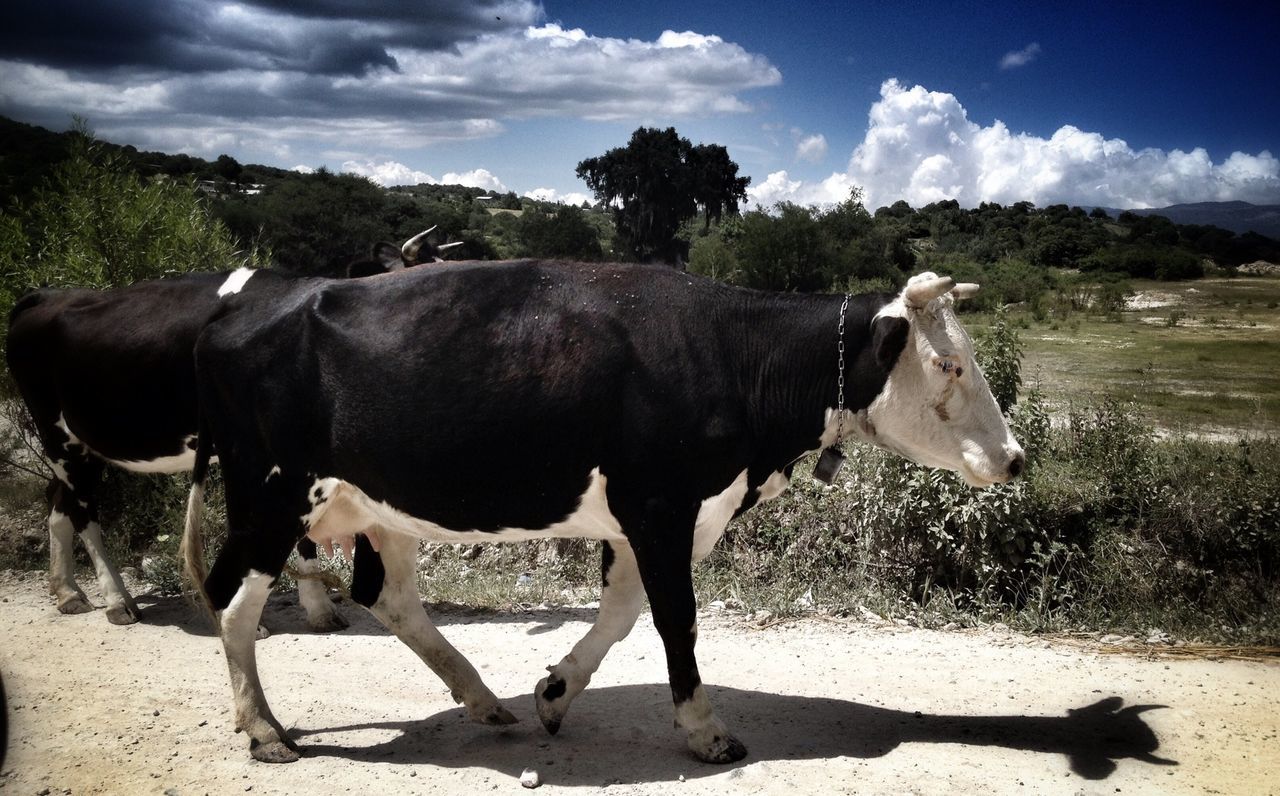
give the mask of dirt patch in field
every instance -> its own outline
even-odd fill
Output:
[[[442,630],[472,661],[520,723],[502,731],[472,724],[417,658],[358,607],[342,606],[353,626],[332,636],[308,633],[292,594],[273,596],[266,618],[276,633],[258,644],[258,661],[272,708],[306,750],[302,761],[279,767],[251,761],[244,736],[233,734],[227,674],[219,643],[189,606],[173,598],[142,598],[144,622],[128,627],[109,626],[101,613],[59,616],[34,573],[0,573],[0,666],[9,700],[10,739],[0,789],[13,794],[62,793],[519,793],[522,770],[537,769],[545,792],[674,793],[1277,793],[1280,781],[1280,667],[1268,662],[1104,655],[1094,648],[1015,634],[1001,628],[943,633],[889,624],[811,619],[761,628],[739,615],[713,611],[700,614],[699,654],[702,674],[719,714],[751,750],[746,760],[730,766],[705,765],[688,756],[681,733],[673,729],[663,652],[648,616],[614,649],[555,737],[545,734],[533,711],[532,688],[546,664],[559,660],[586,630],[595,612],[580,608],[506,613],[432,612]]]

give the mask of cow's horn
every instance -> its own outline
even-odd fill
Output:
[[[954,278],[949,277],[934,277],[934,278],[907,285],[904,291],[904,301],[908,307],[915,309],[923,309],[931,301],[944,294],[955,286]]]
[[[437,247],[437,251],[442,251],[459,246],[464,245],[466,241],[459,241],[443,244]]]
[[[979,284],[975,283],[957,283],[951,292],[955,299],[960,300],[971,298],[979,292],[980,288]]]
[[[437,225],[433,225],[432,227],[416,235],[405,242],[401,249],[402,254],[409,259],[415,258],[423,242],[429,234],[435,230]]]

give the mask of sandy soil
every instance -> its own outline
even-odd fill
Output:
[[[58,616],[35,574],[0,573],[0,666],[9,700],[9,744],[0,791],[16,794],[105,793],[518,793],[523,769],[538,770],[543,792],[702,793],[1107,793],[1280,793],[1280,666],[1264,663],[1134,658],[1100,653],[1001,631],[938,632],[849,621],[808,620],[759,629],[740,616],[711,612],[700,617],[699,661],[714,703],[751,752],[739,765],[711,766],[692,760],[673,721],[660,644],[647,615],[612,653],[555,738],[545,734],[533,710],[532,689],[544,666],[559,659],[588,627],[593,611],[570,609],[497,614],[434,613],[443,632],[471,659],[520,723],[502,731],[471,724],[419,660],[357,606],[343,606],[353,627],[331,636],[308,633],[292,595],[274,596],[266,617],[276,634],[258,644],[259,664],[273,709],[305,749],[302,761],[277,767],[251,761],[244,736],[232,733],[228,681],[218,642],[186,604],[171,598],[141,598],[145,620],[130,627],[111,627],[100,613]]]

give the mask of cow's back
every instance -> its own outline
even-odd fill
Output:
[[[148,458],[151,450],[133,450],[138,430],[147,429],[150,434],[176,438],[194,431],[196,414],[194,377],[191,352],[199,330],[217,305],[217,289],[226,274],[189,274],[110,290],[44,288],[22,297],[11,314],[6,356],[12,374],[37,423],[50,423],[64,416],[90,448],[121,459]]]

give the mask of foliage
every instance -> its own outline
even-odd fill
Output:
[[[7,316],[15,300],[34,286],[107,288],[183,272],[263,264],[261,251],[239,252],[225,226],[210,216],[207,206],[189,181],[140,178],[115,151],[100,146],[82,126],[69,145],[69,158],[51,171],[46,181],[0,216],[0,308],[6,321],[1,328],[7,333]],[[171,479],[140,477],[110,469],[106,487],[100,492],[103,518],[126,531],[120,542],[127,545],[135,527],[148,544],[155,535],[158,518],[182,509]],[[31,421],[20,399],[7,390],[0,403],[0,473],[9,478],[32,476],[40,482],[51,475],[40,456]],[[172,515],[164,521],[165,527],[177,527]]]
[[[1007,310],[1000,308],[995,315],[995,320],[977,347],[976,354],[979,366],[1002,412],[1008,412],[1015,403],[1022,383],[1021,370],[1022,347],[1017,330],[1009,321]]]
[[[582,160],[577,166],[576,175],[585,181],[601,203],[613,208],[619,236],[629,254],[643,262],[654,260],[673,262],[684,258],[676,237],[682,223],[702,212],[705,226],[737,212],[738,203],[745,200],[749,178],[737,176],[738,165],[729,158],[725,147],[717,145],[694,145],[671,128],[662,129],[641,127],[634,132],[627,146],[613,149],[603,155]]]
[[[561,205],[551,215],[535,208],[527,211],[520,217],[518,226],[526,255],[536,257],[556,257],[575,260],[596,261],[602,259],[603,255],[597,230],[588,222],[582,209],[574,206]]]
[[[206,206],[190,182],[167,179],[146,180],[131,172],[117,155],[98,144],[83,126],[70,143],[70,157],[51,171],[47,181],[33,191],[28,201],[0,213],[0,317],[7,319],[10,308],[21,295],[39,285],[103,288],[129,284],[135,281],[196,270],[222,270],[245,264],[261,264],[264,258],[261,250],[239,251],[224,224],[210,217]]]

